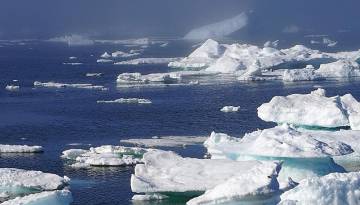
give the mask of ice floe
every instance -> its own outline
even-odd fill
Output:
[[[86,77],[99,77],[103,75],[102,73],[86,73]]]
[[[107,58],[111,58],[111,56],[108,52],[104,52],[100,57],[106,59]]]
[[[136,52],[132,52],[128,53],[121,51],[116,51],[114,52],[110,55],[114,58],[127,58],[140,55],[140,53]]]
[[[36,153],[43,152],[43,147],[39,146],[35,146],[21,145],[10,145],[0,144],[0,153]]]
[[[62,158],[66,159],[71,161],[71,166],[75,168],[87,167],[92,166],[123,166],[134,165],[142,162],[142,158],[143,154],[149,150],[147,149],[132,147],[116,146],[108,145],[104,145],[99,147],[92,147],[88,150],[76,149],[72,149],[63,151]]]
[[[5,89],[9,91],[18,91],[20,88],[20,86],[16,85],[6,85]]]
[[[102,90],[108,90],[108,88],[104,87],[104,86],[88,84],[70,84],[66,83],[48,82],[43,82],[35,81],[34,83],[34,87],[39,88],[43,88],[41,87],[48,88],[74,88],[85,89]]]
[[[240,106],[225,106],[219,110],[222,112],[238,112],[240,108]]]
[[[185,146],[190,145],[201,144],[208,138],[204,136],[163,136],[161,137],[155,137],[147,139],[128,139],[120,140],[121,143],[135,144],[135,145],[147,147],[170,147]]]
[[[280,169],[280,164],[272,162],[247,161],[239,162],[228,160],[212,160],[206,159],[184,158],[170,151],[151,151],[143,155],[144,164],[135,165],[135,173],[131,177],[131,188],[133,192],[140,193],[161,193],[163,194],[171,192],[187,194],[201,193],[207,190],[210,190],[232,178],[236,178],[243,173],[253,173],[256,178],[260,177],[259,181],[269,176],[273,176],[278,169]],[[264,183],[258,183],[258,188],[263,187]],[[254,173],[259,170],[263,170],[262,174]],[[237,182],[246,185],[240,178]],[[246,186],[241,194],[245,194]],[[266,169],[271,167],[274,169]],[[246,193],[249,194],[250,190]]]
[[[64,62],[63,65],[75,65],[73,66],[77,65],[81,65],[84,63],[78,62]]]
[[[161,200],[169,198],[169,197],[165,195],[159,194],[153,193],[155,194],[142,194],[144,195],[137,194],[132,197],[132,200],[137,201],[148,201],[157,200]]]
[[[70,205],[73,201],[71,193],[69,190],[57,190],[55,191],[45,191],[38,193],[31,194],[21,197],[19,197],[5,201],[5,202],[1,203],[1,205],[51,205]]]
[[[351,173],[332,173],[322,177],[314,177],[302,180],[298,186],[286,192],[281,195],[281,202],[278,204],[285,205],[315,204],[317,205],[340,204],[356,205],[360,203],[360,172],[353,172]]]
[[[114,61],[110,59],[97,59],[97,61],[95,62],[100,63],[111,63]]]
[[[309,94],[294,94],[287,96],[274,96],[270,102],[262,104],[258,109],[258,115],[262,120],[280,123],[287,123],[304,126],[326,127],[331,128],[349,126],[353,129],[359,129],[360,115],[358,114],[360,111],[360,105],[358,101],[349,94],[343,96],[325,97],[325,90],[319,88]]]
[[[224,37],[231,34],[232,33],[239,30],[245,26],[247,25],[248,17],[246,13],[241,13],[241,14],[225,20],[207,25],[192,30],[186,34],[184,38],[186,39],[197,40],[202,40],[210,38],[219,38]]]
[[[143,75],[140,73],[123,73],[117,76],[117,83],[120,84],[140,84],[159,83],[173,83],[177,82],[181,79],[181,75],[180,75],[176,73],[155,73],[151,74]]]
[[[179,60],[181,58],[137,58],[139,59],[135,59],[124,61],[122,61],[114,63],[116,65],[133,65],[150,64],[168,64],[170,62]]]
[[[120,99],[112,100],[98,100],[97,103],[111,103],[128,104],[151,104],[152,102],[152,101],[148,99],[138,98],[118,98]]]

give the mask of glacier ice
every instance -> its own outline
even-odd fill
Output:
[[[343,96],[325,97],[325,90],[319,88],[319,89],[308,94],[294,94],[287,96],[276,96],[272,98],[270,102],[262,104],[258,109],[258,115],[262,120],[280,123],[287,123],[297,125],[306,126],[327,127],[329,128],[350,126],[353,130],[358,129],[357,124],[358,126],[360,106],[359,102],[353,98],[350,94]]]
[[[332,173],[325,176],[319,177],[314,177],[302,180],[298,186],[286,192],[281,195],[281,202],[278,204],[285,205],[297,205],[314,204],[318,205],[339,204],[344,204],[353,205],[360,204],[360,172],[352,172],[350,173]]]
[[[239,30],[247,25],[248,19],[248,15],[244,12],[240,14],[231,18],[218,22],[207,25],[197,28],[194,29],[187,33],[184,38],[186,39],[195,40],[202,40],[210,38],[219,38],[227,36],[234,32]]]
[[[240,106],[225,106],[219,110],[222,112],[238,112],[240,108]]]
[[[75,168],[83,167],[96,166],[122,166],[133,165],[142,162],[142,158],[143,154],[149,150],[147,149],[132,147],[116,146],[108,145],[104,145],[102,146],[93,148],[92,146],[89,150],[76,149],[72,149],[63,151],[62,159],[63,158],[74,162],[70,165]]]
[[[134,144],[138,146],[153,147],[173,147],[191,145],[197,144],[201,144],[208,138],[204,136],[163,136],[161,137],[155,137],[147,139],[133,139],[135,138],[130,139],[126,139],[120,140],[121,143],[125,143]]]
[[[43,152],[43,147],[39,146],[35,146],[21,145],[10,145],[0,144],[0,153],[34,153]]]
[[[132,175],[131,180],[131,188],[133,192],[140,193],[163,193],[163,194],[171,192],[182,194],[196,195],[210,189],[214,188],[218,185],[223,183],[227,180],[247,171],[253,168],[254,169],[263,170],[262,174],[263,177],[272,176],[274,170],[270,169],[265,169],[269,167],[278,168],[279,164],[272,162],[246,161],[240,162],[229,160],[212,160],[206,159],[184,158],[170,151],[158,151],[151,151],[144,154],[143,159],[144,164],[138,164],[135,168],[135,174]],[[238,183],[242,183],[240,179]]]
[[[107,100],[109,101],[103,100],[98,100],[97,103],[112,103],[129,104],[151,104],[152,102],[152,101],[148,99],[138,98],[118,98],[120,99],[112,100]]]

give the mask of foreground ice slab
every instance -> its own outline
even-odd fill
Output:
[[[239,30],[245,26],[247,25],[248,18],[246,13],[242,13],[234,17],[218,22],[197,28],[192,30],[184,36],[185,39],[202,40],[210,38],[217,38],[224,37],[231,34],[232,33]]]
[[[124,61],[122,61],[114,63],[116,65],[132,65],[149,64],[168,64],[170,62],[179,60],[181,58],[137,58],[139,59],[135,59]]]
[[[91,148],[88,150],[76,149],[72,149],[63,151],[62,158],[70,160],[74,162],[71,166],[81,168],[79,167],[100,166],[124,166],[137,164],[142,162],[142,158],[143,154],[147,152],[147,149],[131,147],[105,145],[99,147]]]
[[[64,83],[48,82],[44,83],[44,82],[35,81],[34,83],[34,87],[41,88],[41,87],[52,88],[73,88],[86,89],[103,90],[109,90],[103,86],[98,85],[86,84],[70,84]]]
[[[139,146],[152,147],[170,147],[185,146],[189,145],[202,144],[207,138],[208,137],[200,136],[167,136],[165,137],[155,137],[148,139],[132,139],[120,140],[121,143],[125,143],[134,144]]]
[[[138,98],[119,98],[121,99],[111,100],[106,101],[104,100],[100,100],[96,102],[98,103],[112,103],[129,104],[151,104],[152,102],[152,101],[148,99]]]
[[[334,173],[321,177],[317,177],[306,179],[300,182],[298,186],[289,191],[288,191],[281,195],[281,205],[298,205],[312,204],[321,205],[338,204],[342,204],[355,205],[360,204],[360,172],[353,172],[351,173]]]
[[[8,200],[0,204],[3,205],[70,205],[72,202],[72,196],[70,191],[66,190],[57,190],[55,191],[46,191],[38,193],[32,194],[26,196],[14,198],[15,199]]]
[[[296,125],[322,127],[327,127],[329,128],[350,126],[353,130],[359,129],[360,115],[359,117],[360,107],[360,103],[349,94],[342,96],[326,97],[324,89],[319,89],[308,94],[294,94],[287,96],[276,96],[268,103],[262,104],[258,109],[258,115],[262,120],[280,123],[288,123]]]
[[[39,146],[35,146],[21,145],[8,145],[0,144],[0,153],[36,153],[43,152],[43,147]]]
[[[187,194],[191,196],[196,195],[205,191],[213,188],[229,179],[236,177],[240,173],[244,173],[252,169],[256,169],[263,170],[263,177],[272,176],[273,174],[273,170],[278,168],[279,164],[272,162],[267,162],[251,161],[239,162],[228,160],[215,160],[188,158],[184,158],[172,152],[160,151],[152,151],[145,154],[143,158],[144,164],[138,164],[135,168],[135,173],[131,178],[131,187],[133,192],[140,193],[166,193],[173,192],[181,194]],[[271,166],[273,169],[265,169]]]

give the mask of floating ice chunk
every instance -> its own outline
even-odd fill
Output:
[[[133,165],[142,162],[142,155],[148,151],[147,149],[131,147],[104,145],[105,146],[95,147],[96,148],[91,147],[89,150],[73,149],[64,151],[62,157],[63,158],[74,161],[74,163],[70,166],[76,167],[99,166],[122,166]]]
[[[286,69],[283,74],[283,78],[282,76],[283,81],[293,82],[298,81],[309,81],[320,80],[324,78],[316,72],[315,68],[311,65],[307,65],[306,68],[298,69]]]
[[[108,52],[104,52],[100,57],[105,59],[108,58],[112,57]]]
[[[179,58],[137,58],[139,59],[135,59],[124,61],[122,61],[114,63],[116,65],[132,65],[149,64],[168,64],[170,62],[179,60]]]
[[[99,77],[103,75],[102,73],[86,73],[86,77]]]
[[[358,63],[354,61],[348,60],[340,60],[335,62],[326,64],[321,64],[318,70],[316,70],[316,73],[325,78],[342,78],[359,77],[360,75],[360,67]]]
[[[100,100],[96,102],[98,103],[112,103],[129,104],[151,104],[152,102],[151,100],[139,98],[119,98],[121,99],[111,100],[106,101],[104,100]]]
[[[9,91],[18,91],[20,88],[20,86],[14,85],[6,85],[5,89]]]
[[[78,46],[93,45],[94,43],[94,41],[89,39],[85,37],[80,35],[72,34],[73,35],[69,35],[61,37],[57,37],[49,39],[49,41],[54,42],[62,42],[66,43],[70,46]]]
[[[186,34],[184,38],[187,39],[202,40],[210,38],[217,38],[224,37],[231,34],[232,33],[239,30],[247,25],[248,17],[246,13],[242,13],[234,17],[218,22],[197,28],[192,30],[188,33]]]
[[[81,65],[84,63],[76,62],[64,62],[63,65]]]
[[[241,173],[243,173],[253,168],[258,167],[259,169],[264,168],[269,166],[273,166],[274,162],[245,161],[239,162],[228,160],[210,160],[206,159],[184,158],[172,152],[160,151],[151,151],[143,155],[143,160],[145,164],[138,164],[135,168],[135,174],[132,175],[131,180],[131,188],[133,192],[140,193],[163,193],[175,192],[179,193],[190,192],[202,192],[213,188],[227,180]],[[272,172],[268,172],[265,176],[271,176]]]
[[[235,112],[239,111],[240,107],[241,106],[225,106],[219,111],[224,112]]]
[[[0,144],[0,153],[36,153],[43,152],[43,147],[39,146],[35,146],[21,145],[8,145]]]
[[[346,204],[353,205],[360,204],[360,172],[353,172],[351,173],[332,173],[322,177],[315,177],[307,179],[302,180],[298,186],[286,192],[281,195],[281,205],[289,205],[314,204],[318,205],[341,204]]]
[[[169,67],[190,68],[199,68],[206,67],[213,63],[216,59],[220,57],[225,50],[225,47],[221,45],[217,42],[211,39],[206,40],[201,46],[191,53],[189,56],[178,61],[174,61],[169,63],[168,65]]]
[[[168,196],[160,194],[154,193],[153,194],[149,194],[141,195],[138,194],[133,196],[132,199],[132,200],[137,201],[145,201],[162,200],[168,198]]]
[[[0,168],[0,187],[2,188],[0,191],[1,192],[5,191],[11,194],[18,194],[24,192],[28,192],[32,189],[36,190],[37,192],[41,191],[45,191],[56,190],[61,189],[68,184],[69,178],[65,177],[61,177],[57,175],[48,173],[44,173],[40,171],[29,171],[20,169],[8,168]]]
[[[281,168],[280,164],[272,163],[274,164],[268,164],[268,166],[257,166],[236,175],[230,178],[224,182],[216,186],[212,189],[208,190],[202,195],[198,197],[192,199],[185,204],[189,205],[217,204],[228,202],[256,200],[260,198],[270,198],[272,194],[273,194],[279,191],[279,184],[277,178],[279,172]]]
[[[97,61],[95,62],[100,63],[110,63],[114,61],[110,59],[97,59]]]
[[[15,198],[1,203],[1,205],[70,205],[72,202],[72,196],[70,191],[66,190],[57,190],[55,191],[46,191],[25,196]]]
[[[116,51],[114,52],[110,55],[114,58],[126,58],[136,56],[141,54],[136,52],[128,53],[121,51]]]
[[[275,40],[277,41],[268,41],[264,43],[264,47],[270,47],[277,48],[279,43],[279,40]]]
[[[76,60],[78,58],[74,56],[70,56],[69,59],[72,60]]]
[[[327,45],[328,47],[332,47],[336,46],[338,42],[336,41],[334,41],[328,38],[323,38],[323,44]]]
[[[132,139],[120,140],[121,143],[126,143],[135,144],[139,146],[152,147],[171,147],[182,146],[198,144],[202,144],[207,138],[208,137],[200,136],[166,136],[164,137],[155,137],[148,139]]]
[[[44,82],[35,81],[34,83],[34,87],[39,88],[43,87],[50,88],[75,88],[86,89],[103,90],[109,90],[103,86],[98,85],[86,84],[70,84],[62,83],[50,82],[42,83]]]
[[[262,104],[258,109],[258,115],[262,120],[280,123],[288,123],[298,125],[326,127],[337,127],[348,126],[350,125],[346,110],[343,108],[340,96],[326,97],[323,89],[318,89],[317,91],[309,94],[293,94],[285,97],[281,96],[276,96],[268,103]]]
[[[341,101],[343,106],[346,110],[348,115],[350,127],[354,130],[360,130],[360,104],[351,94],[347,94],[343,96],[341,96]]]
[[[121,73],[117,78],[117,83],[120,84],[139,84],[158,83],[164,83],[168,84],[177,82],[181,79],[181,75],[177,74],[178,73],[158,73],[143,75],[140,73]]]

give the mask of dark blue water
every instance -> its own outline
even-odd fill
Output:
[[[63,44],[34,42],[26,45],[15,45],[0,47],[0,87],[3,88],[14,79],[19,80],[20,92],[10,92],[0,88],[0,144],[19,144],[40,145],[45,148],[45,153],[32,155],[4,154],[0,155],[0,167],[11,167],[38,170],[69,176],[73,181],[71,188],[74,199],[74,205],[118,205],[131,204],[130,174],[134,172],[132,167],[96,168],[78,170],[67,167],[59,157],[63,150],[71,148],[89,148],[89,144],[95,146],[108,144],[117,145],[122,138],[148,138],[153,136],[182,135],[209,135],[211,131],[224,132],[234,136],[241,136],[247,132],[273,126],[273,124],[264,122],[257,117],[256,108],[263,103],[268,101],[275,95],[286,95],[292,93],[307,93],[314,89],[313,85],[320,85],[327,89],[329,95],[351,93],[360,100],[360,82],[325,82],[286,84],[279,82],[234,83],[226,84],[147,88],[116,88],[116,76],[123,72],[139,72],[143,73],[164,72],[170,70],[166,66],[160,65],[134,66],[120,66],[96,63],[97,57],[105,51],[127,50],[131,49],[117,45],[103,45],[80,47],[69,47]],[[190,45],[183,42],[172,42],[166,49],[154,46],[147,49],[142,57],[162,57],[185,56],[192,49]],[[46,82],[51,81],[66,83],[91,83],[108,87],[109,91],[70,89],[33,89],[32,83],[37,80]],[[138,97],[152,99],[153,105],[97,104],[96,100],[113,100],[121,97]],[[200,146],[191,146],[185,149],[181,148],[172,149],[185,156],[202,157],[205,150]],[[223,113],[219,111],[224,105],[239,105],[243,108],[237,113]],[[79,66],[63,65],[71,55],[79,58],[75,61],[85,63]],[[99,78],[84,77],[87,72],[101,72],[105,75]],[[83,145],[71,146],[70,143],[82,143]]]

